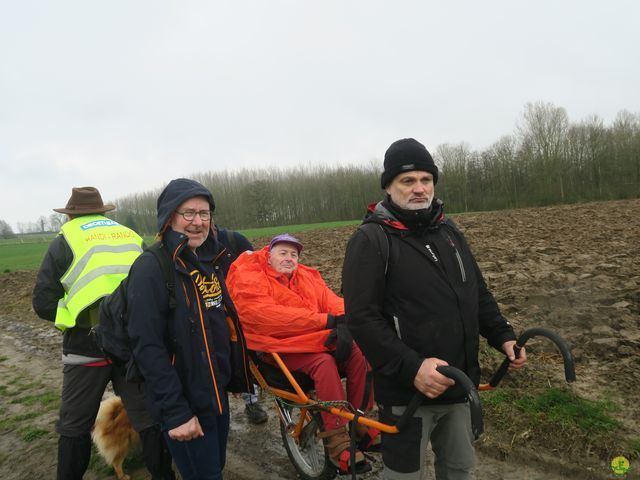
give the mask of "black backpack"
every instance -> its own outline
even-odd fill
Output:
[[[372,245],[376,246],[385,263],[385,276],[387,275],[389,263],[389,259],[391,255],[391,240],[388,233],[385,230],[380,224],[372,223],[366,223],[358,226],[357,229],[365,234],[366,237],[368,238]]]
[[[128,320],[127,311],[127,295],[128,277],[126,277],[111,294],[102,299],[99,309],[99,322],[93,329],[96,342],[107,358],[111,360],[115,366],[124,369],[126,373],[126,380],[132,382],[142,382],[143,378],[132,355],[131,344],[127,329]],[[175,293],[174,266],[170,256],[161,242],[157,242],[147,249],[156,259],[160,264],[164,280],[169,296],[169,309],[173,310],[176,306]]]

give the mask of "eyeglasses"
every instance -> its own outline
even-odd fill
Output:
[[[180,215],[187,221],[193,221],[198,214],[203,222],[210,221],[212,214],[211,210],[203,210],[199,211],[191,210],[187,210],[185,211],[176,211],[176,213]]]

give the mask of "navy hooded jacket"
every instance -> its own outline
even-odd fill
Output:
[[[219,246],[212,232],[194,254],[187,246],[188,237],[171,229],[168,223],[175,210],[185,201],[195,196],[205,196],[214,211],[214,203],[211,193],[199,183],[185,178],[171,181],[158,198],[158,226],[162,234],[162,244],[175,265],[175,287],[176,307],[172,310],[169,306],[169,290],[165,284],[160,264],[151,253],[145,252],[135,261],[128,278],[128,327],[133,346],[134,357],[145,379],[145,388],[152,407],[152,412],[165,431],[176,428],[196,416],[204,428],[213,423],[214,416],[228,411],[227,391],[250,391],[251,386],[246,346],[237,314],[224,283],[224,277],[216,271],[214,261],[218,254]]]

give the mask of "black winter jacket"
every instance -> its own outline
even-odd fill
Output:
[[[501,314],[496,302],[488,289],[470,249],[461,232],[444,216],[442,202],[435,200],[426,225],[418,223],[409,230],[391,211],[392,204],[382,201],[372,209],[362,224],[373,223],[374,237],[367,235],[360,227],[353,235],[348,243],[343,270],[343,289],[348,326],[354,338],[373,367],[376,400],[383,405],[407,405],[415,393],[413,382],[423,359],[437,357],[464,371],[477,386],[481,377],[478,359],[479,334],[483,335],[493,347],[499,350],[505,341],[516,339],[513,330]],[[424,398],[424,403],[451,403],[465,400],[463,393],[453,386],[436,399]]]

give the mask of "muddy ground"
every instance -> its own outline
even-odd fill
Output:
[[[610,398],[621,407],[612,414],[625,424],[624,436],[636,439],[640,437],[640,267],[640,200],[631,200],[452,216],[470,241],[489,285],[507,317],[518,331],[534,326],[550,327],[572,344],[578,380],[571,387],[583,397],[594,399]],[[14,272],[0,276],[0,479],[47,479],[55,477],[56,437],[52,430],[56,415],[56,396],[61,383],[60,337],[50,324],[36,318],[29,304],[35,272]],[[477,478],[554,479],[612,478],[608,457],[599,447],[582,443],[560,452],[529,436],[508,434],[489,420],[477,445],[478,455]],[[267,425],[251,426],[242,415],[243,403],[234,400],[232,426],[225,479],[296,479],[279,437],[278,421],[273,410]],[[354,227],[299,234],[305,246],[302,262],[320,269],[330,287],[338,290],[344,247]],[[504,388],[524,388],[564,384],[561,364],[550,343],[531,341],[528,370],[505,380]],[[99,461],[92,461],[87,480],[115,478]],[[367,479],[381,479],[380,462],[377,458]],[[133,478],[147,479],[145,470],[132,462]],[[639,458],[631,458],[632,471],[626,478],[638,478]],[[257,239],[256,247],[268,239]]]

